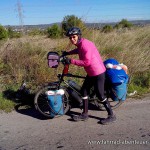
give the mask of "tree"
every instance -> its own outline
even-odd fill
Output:
[[[56,38],[60,37],[61,33],[59,26],[56,24],[55,24],[52,26],[47,28],[48,37],[55,38]]]
[[[0,40],[5,39],[8,37],[8,34],[6,29],[1,25],[0,26]]]
[[[64,33],[65,32],[70,28],[75,26],[81,28],[85,27],[85,26],[82,20],[80,19],[82,18],[79,18],[74,15],[68,15],[66,16],[65,16],[61,24],[62,24],[62,32]]]

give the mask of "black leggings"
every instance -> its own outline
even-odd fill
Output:
[[[103,73],[101,74],[96,76],[92,76],[92,77],[87,75],[81,89],[81,93],[83,97],[85,97],[89,95],[90,91],[90,90],[94,85],[94,89],[99,100],[101,100],[101,101],[105,99],[104,91],[105,77],[105,73]]]

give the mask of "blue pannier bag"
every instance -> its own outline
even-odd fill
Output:
[[[53,91],[51,90],[46,92],[46,93],[48,97],[49,104],[51,111],[51,117],[55,117],[57,115],[63,115],[64,113],[64,107],[63,103],[64,91],[63,89],[58,89],[60,90]]]
[[[125,71],[119,66],[119,62],[117,60],[113,59],[106,59],[108,60],[104,61],[104,64],[106,68],[106,77],[109,82],[113,84],[117,84],[126,83],[128,82],[128,78],[129,78]]]
[[[111,93],[110,94],[112,95],[110,95],[113,101],[120,101],[118,100],[125,101],[126,100],[127,90],[127,84],[126,83],[122,83],[117,85],[112,85],[111,89]]]
[[[114,65],[118,65],[120,63],[118,61],[112,58],[105,60],[104,63],[105,65],[109,63],[113,64]]]
[[[106,68],[106,80],[107,88],[109,88],[110,97],[115,101],[122,100],[122,101],[126,100],[127,90],[127,86],[129,78],[130,77],[126,74],[125,70],[122,69],[121,66],[117,60],[113,59],[106,59],[108,60],[104,61],[104,64]]]

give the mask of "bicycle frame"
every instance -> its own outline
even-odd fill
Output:
[[[66,86],[67,84],[67,88],[69,88],[73,90],[75,93],[76,91],[76,95],[77,93],[80,98],[81,98],[81,94],[80,91],[76,90],[74,87],[70,86],[68,82],[64,80],[64,77],[68,77],[79,78],[84,79],[87,77],[83,76],[75,75],[67,72],[69,72],[69,65],[64,63],[63,62],[64,67],[62,71],[62,74],[58,74],[57,76],[59,80],[58,83],[58,90],[61,86],[62,81]],[[89,92],[89,100],[92,101],[98,99],[96,96],[95,91],[94,93],[94,89],[90,94]]]
[[[69,69],[69,65],[68,64],[64,64],[64,68],[63,69],[62,74],[58,74],[57,76],[59,80],[58,83],[58,88],[60,88],[62,82],[74,91],[80,96],[81,96],[81,93],[74,88],[75,87],[70,86],[68,82],[65,80],[64,81],[64,77],[71,77],[85,79],[85,77],[76,75],[69,73],[68,74]]]

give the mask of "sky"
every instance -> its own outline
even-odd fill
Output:
[[[65,16],[70,15],[74,15],[82,19],[82,21],[89,23],[117,22],[123,20],[121,19],[134,20],[150,20],[150,0],[0,0],[0,24],[3,25],[28,25],[49,24],[58,22],[62,22]]]

